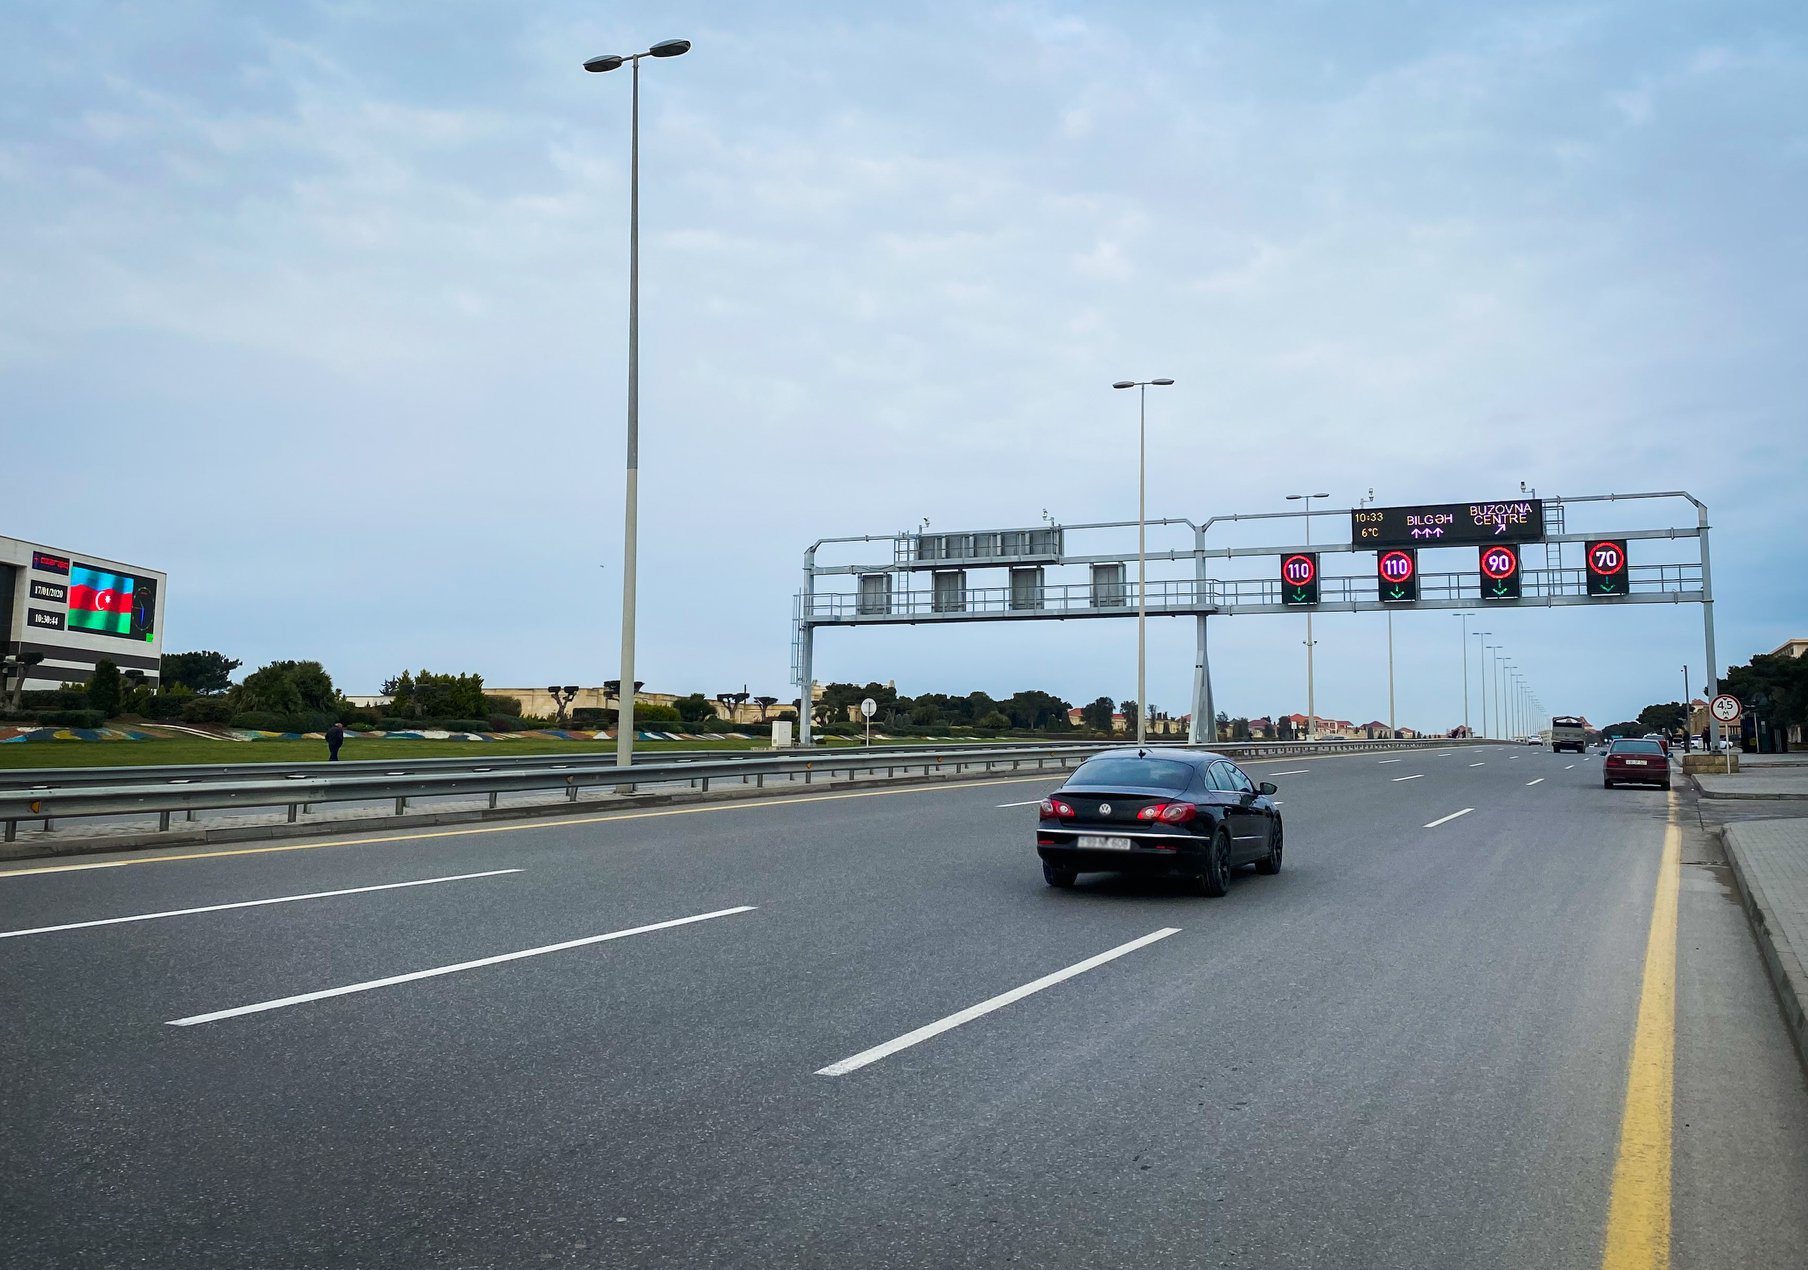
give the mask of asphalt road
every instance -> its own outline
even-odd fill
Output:
[[[1065,1266],[1560,1267],[1601,1265],[1658,884],[1672,801],[1659,791],[1600,789],[1598,759],[1498,747],[1416,753],[1390,763],[1365,754],[1251,765],[1281,786],[1288,859],[1276,878],[1241,872],[1223,901],[1099,875],[1064,893],[1042,886],[1025,805],[1058,782],[1008,779],[327,842],[106,857],[0,871],[1,1266]],[[1808,1252],[1808,1090],[1709,842],[1682,817],[1667,1244],[1677,1266],[1803,1266]]]

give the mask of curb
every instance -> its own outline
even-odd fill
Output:
[[[1687,780],[1699,797],[1714,800],[1775,801],[1808,801],[1808,793],[1739,791],[1735,792],[1711,792],[1700,786],[1699,773],[1686,773]]]
[[[1723,833],[1725,852],[1742,906],[1746,912],[1765,967],[1801,1063],[1808,1069],[1808,972],[1786,936],[1776,925],[1772,910],[1755,880],[1750,877],[1741,859],[1736,840],[1739,826],[1735,823],[1725,826]]]
[[[712,803],[761,802],[877,787],[1034,779],[1034,773],[1013,769],[988,772],[969,771],[895,777],[863,778],[779,788],[715,791],[688,791],[620,796],[604,802],[559,801],[493,809],[482,807],[447,811],[373,815],[339,820],[169,830],[16,844],[0,850],[0,863],[161,848],[295,838],[318,838],[445,825],[604,815],[650,807]],[[1051,769],[1043,774],[1054,777],[1067,774]]]

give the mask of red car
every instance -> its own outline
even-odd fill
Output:
[[[1613,742],[1604,759],[1603,770],[1603,784],[1605,788],[1632,783],[1655,784],[1666,790],[1670,789],[1670,776],[1667,752],[1660,741],[1641,739],[1618,739]]]

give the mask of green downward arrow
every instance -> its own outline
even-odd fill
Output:
[[[1306,597],[1303,590],[1296,589],[1296,592],[1293,598],[1294,602],[1299,603],[1305,602]]]
[[[1601,583],[1599,586],[1600,593],[1612,593],[1615,589],[1614,585],[1609,583]]]
[[[1505,596],[1507,590],[1504,581],[1497,583],[1494,589],[1494,593],[1498,596]]]
[[[1400,587],[1396,586],[1393,590],[1391,598],[1398,600],[1402,598],[1405,593]]]

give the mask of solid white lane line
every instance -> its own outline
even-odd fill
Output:
[[[1400,758],[1389,758],[1378,761],[1382,764],[1396,763],[1404,761]]]
[[[1546,778],[1541,777],[1533,780],[1526,783],[1527,787],[1534,786],[1539,783],[1542,783]]]
[[[1007,803],[997,805],[998,808],[1013,808],[1034,805],[1038,805],[1044,800],[1040,799],[1033,799],[1031,800]]]
[[[1481,762],[1477,762],[1475,763],[1471,763],[1468,767],[1474,768],[1479,767],[1485,764]]]
[[[1442,825],[1472,812],[1474,808],[1465,808],[1456,812],[1428,823],[1422,827],[1429,829]]]
[[[1576,764],[1567,764],[1563,770],[1571,770]]]
[[[997,1010],[1042,990],[1177,933],[1180,928],[1162,928],[1144,936],[998,995],[913,1031],[820,1069],[815,1074],[823,1076],[844,1075]]]
[[[271,898],[70,923],[58,925],[0,932],[0,939],[41,934],[197,914],[373,892],[521,873],[522,869],[502,869],[490,871]]]
[[[580,947],[752,911],[756,906],[739,906],[734,908],[681,918],[525,950],[308,993],[168,1021],[168,1025],[186,1027],[420,980]]]
[[[1305,774],[1312,769],[1288,769],[1270,773],[1270,775],[1280,775]]]
[[[1421,778],[1424,774],[1415,774],[1391,779],[1393,783]]]

